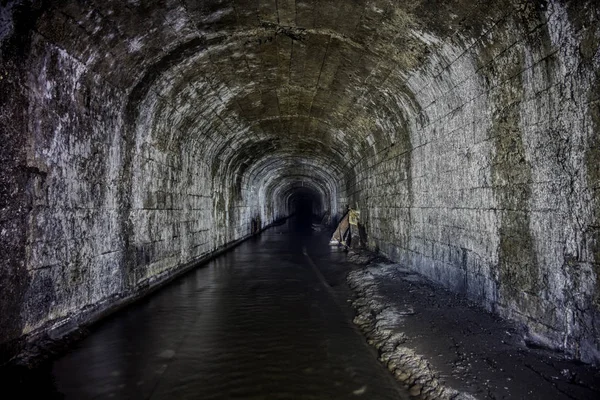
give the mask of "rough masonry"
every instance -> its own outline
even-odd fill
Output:
[[[301,191],[319,200],[315,211],[337,216],[348,206],[359,211],[369,247],[529,328],[528,341],[560,350],[587,363],[600,361],[600,251],[599,142],[600,8],[594,1],[542,0],[503,0],[484,3],[472,0],[364,1],[129,0],[55,1],[6,0],[0,4],[0,133],[0,235],[3,254],[0,264],[0,351],[5,359],[19,352],[25,339],[65,329],[161,281],[194,262],[288,214],[293,198]]]

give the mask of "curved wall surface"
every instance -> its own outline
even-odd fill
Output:
[[[600,9],[595,1],[496,1],[484,7],[474,1],[241,1],[143,0],[43,1],[7,0],[0,7],[0,133],[0,240],[4,251],[0,263],[0,343],[7,358],[19,351],[25,338],[68,329],[99,311],[137,294],[229,244],[247,236],[290,212],[290,198],[308,192],[317,200],[315,210],[337,216],[349,206],[358,210],[371,248],[475,300],[491,310],[528,326],[531,341],[557,349],[586,362],[600,361],[600,100]]]

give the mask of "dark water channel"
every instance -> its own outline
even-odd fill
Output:
[[[329,247],[326,235],[312,232],[300,221],[292,221],[269,230],[172,283],[152,296],[116,314],[94,327],[91,334],[76,344],[69,352],[45,368],[55,396],[70,399],[375,399],[397,399],[406,397],[388,371],[378,362],[374,351],[351,323],[352,312],[346,300],[350,295],[345,285],[345,274],[348,268],[343,253]]]

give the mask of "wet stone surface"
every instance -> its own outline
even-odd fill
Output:
[[[21,378],[20,399],[31,395],[42,395],[46,398],[87,399],[321,399],[397,399],[408,398],[390,373],[378,362],[376,353],[352,323],[352,309],[346,301],[349,293],[344,280],[349,266],[345,261],[345,254],[327,246],[327,236],[290,235],[288,225],[270,230],[176,281],[149,298],[116,314],[91,329],[90,335],[80,341],[65,355]]]
[[[600,370],[583,364],[565,360],[560,354],[537,348],[529,348],[524,340],[526,333],[515,325],[485,311],[462,296],[451,293],[409,270],[381,259],[365,254],[350,254],[349,260],[365,264],[348,275],[348,283],[357,293],[354,305],[358,312],[355,322],[366,334],[371,344],[378,348],[381,360],[410,391],[416,397],[436,399],[451,398],[508,399],[600,399]]]

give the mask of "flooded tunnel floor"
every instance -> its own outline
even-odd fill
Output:
[[[377,359],[377,353],[365,343],[365,339],[351,322],[352,311],[346,301],[349,294],[345,284],[347,267],[344,254],[329,248],[323,235],[297,234],[286,224],[269,230],[179,279],[150,297],[112,316],[94,327],[88,336],[47,367],[48,379],[58,398],[75,399],[115,398],[122,399],[345,399],[353,398],[394,399],[407,397],[393,377]]]

